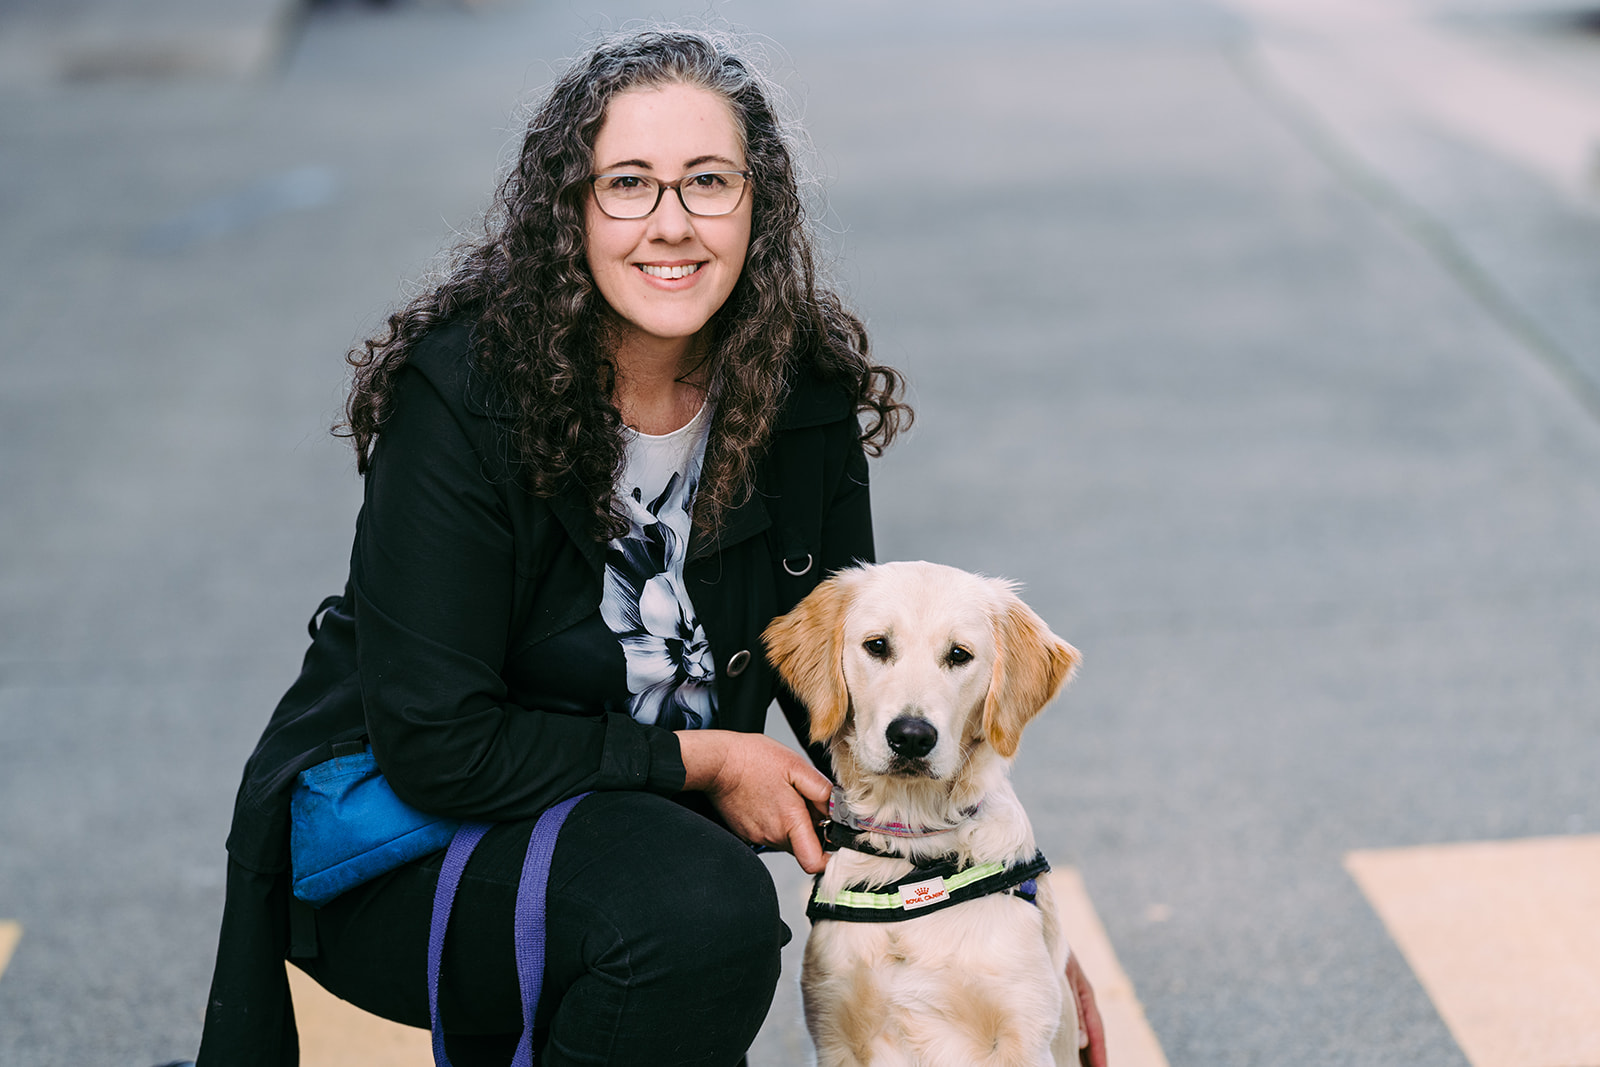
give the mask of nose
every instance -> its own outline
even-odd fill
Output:
[[[899,755],[908,758],[920,758],[925,756],[937,745],[938,731],[932,723],[922,717],[902,716],[893,720],[886,729],[886,738],[892,750]]]
[[[677,192],[669,189],[664,191],[656,210],[650,216],[650,236],[655,239],[678,243],[685,240],[693,234],[693,223]]]

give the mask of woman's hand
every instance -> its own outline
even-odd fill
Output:
[[[677,732],[687,774],[685,790],[705,792],[732,831],[745,841],[790,852],[808,873],[819,873],[827,863],[815,827],[816,812],[825,812],[832,786],[804,757],[766,735],[719,730],[686,730]]]
[[[1066,975],[1077,1003],[1080,1026],[1080,1039],[1083,1043],[1080,1055],[1081,1062],[1088,1067],[1107,1067],[1104,1026],[1099,1013],[1093,990],[1079,964],[1076,953],[1068,955],[1066,966]]]

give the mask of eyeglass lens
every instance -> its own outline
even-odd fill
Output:
[[[619,219],[641,218],[652,213],[659,203],[663,183],[647,175],[629,174],[599,175],[593,183],[598,204],[605,213]],[[745,179],[741,173],[716,171],[687,175],[674,184],[685,210],[698,216],[715,216],[728,214],[737,208],[742,198]]]

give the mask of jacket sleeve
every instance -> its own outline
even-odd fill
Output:
[[[512,607],[518,557],[503,485],[494,480],[487,450],[497,443],[476,418],[442,394],[433,377],[411,366],[403,369],[368,472],[351,564],[360,682],[369,736],[380,766],[398,795],[423,811],[465,819],[496,821],[532,817],[559,799],[590,789],[645,789],[669,795],[682,789],[685,775],[675,735],[619,715],[575,716],[510,705],[502,675],[513,633]]]

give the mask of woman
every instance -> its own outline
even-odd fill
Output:
[[[337,995],[393,1020],[426,1027],[425,948],[440,853],[411,862],[312,910],[287,894],[287,795],[301,770],[331,758],[336,747],[368,741],[394,792],[428,814],[494,823],[463,878],[442,962],[441,1015],[455,1064],[508,1064],[522,1021],[510,938],[516,886],[533,819],[558,800],[592,789],[563,827],[551,866],[546,976],[535,1036],[546,1064],[735,1064],[765,1018],[787,932],[754,845],[790,850],[808,872],[825,862],[812,824],[831,788],[817,768],[760,732],[774,695],[803,730],[804,710],[776,687],[757,635],[832,569],[873,556],[866,463],[909,419],[894,371],[870,363],[862,324],[816,281],[790,151],[759,77],[718,43],[697,34],[655,31],[605,43],[562,75],[529,125],[519,160],[500,188],[484,239],[461,250],[449,276],[390,318],[386,332],[356,351],[347,425],[366,484],[346,588],[320,609],[301,676],[279,705],[243,775],[231,836],[228,896],[200,1066],[295,1063],[296,1035],[281,962],[286,956]]]

